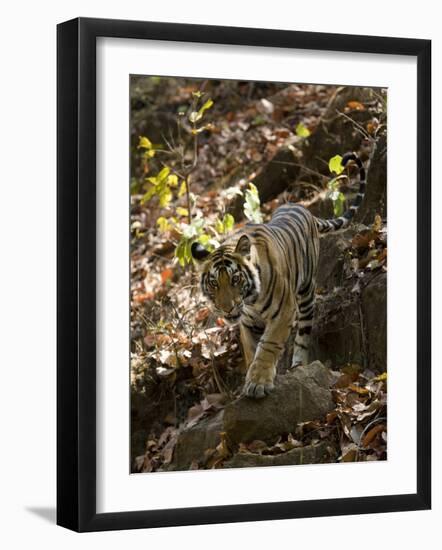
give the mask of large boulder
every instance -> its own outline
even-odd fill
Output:
[[[230,441],[237,444],[250,442],[258,439],[269,443],[273,441],[280,435],[292,432],[298,423],[323,417],[328,412],[334,407],[329,388],[330,382],[328,369],[318,361],[306,366],[300,367],[284,375],[277,376],[274,391],[262,401],[244,397],[233,402],[225,408],[223,422],[225,431]]]
[[[203,419],[196,424],[181,431],[176,445],[171,469],[179,470],[188,469],[193,461],[200,463],[204,461],[206,451],[214,448],[219,444],[222,432],[231,446],[235,448],[241,443],[247,443],[258,440],[273,444],[278,437],[294,431],[298,423],[322,418],[334,408],[330,387],[329,370],[316,360],[315,362],[307,366],[300,367],[284,375],[277,375],[274,392],[262,400],[256,400],[246,397],[240,397],[213,416]]]

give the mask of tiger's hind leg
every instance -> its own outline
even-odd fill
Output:
[[[298,301],[298,316],[297,331],[296,335],[292,361],[292,368],[302,365],[306,365],[308,362],[308,355],[313,319],[315,296],[315,286],[312,281],[308,288],[304,291],[299,292],[297,297]]]

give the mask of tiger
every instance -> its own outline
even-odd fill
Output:
[[[319,255],[319,235],[347,227],[361,204],[365,195],[366,179],[364,166],[355,152],[344,154],[341,161],[342,167],[354,162],[359,169],[359,189],[354,201],[346,212],[338,218],[324,219],[316,217],[301,204],[287,203],[277,208],[268,223],[249,223],[226,238],[219,247],[210,252],[199,241],[191,244],[191,255],[200,268],[200,282],[202,293],[211,303],[216,313],[231,323],[239,322],[240,337],[246,368],[246,374],[242,394],[255,399],[263,398],[273,390],[277,363],[284,350],[292,328],[296,325],[293,356],[291,363],[292,368],[308,363],[309,343],[312,329],[315,299],[316,279]]]

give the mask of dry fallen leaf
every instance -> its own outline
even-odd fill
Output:
[[[375,426],[368,431],[365,435],[362,440],[362,446],[365,447],[369,446],[372,441],[373,441],[377,434],[383,432],[385,429],[385,424],[382,424],[382,423]]]
[[[195,316],[195,320],[196,322],[200,322],[205,321],[208,317],[210,313],[210,311],[208,307],[205,307],[198,310]]]
[[[365,111],[365,107],[361,102],[354,100],[350,101],[348,101],[346,105],[346,111],[352,110],[361,111]]]
[[[161,280],[163,284],[165,284],[170,280],[172,279],[174,273],[172,269],[168,268],[161,272]]]

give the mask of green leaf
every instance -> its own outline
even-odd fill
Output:
[[[170,168],[166,166],[157,174],[156,178],[159,183],[164,182],[168,177],[170,173]]]
[[[172,193],[170,189],[166,185],[161,191],[159,194],[159,203],[161,207],[165,207],[168,206],[172,199]]]
[[[260,210],[260,202],[259,195],[258,191],[256,187],[253,183],[249,183],[249,188],[245,192],[244,213],[247,219],[256,223],[262,223],[263,219]]]
[[[220,244],[218,240],[217,240],[205,233],[203,233],[195,240],[204,246],[207,250],[212,251],[220,246]]]
[[[171,225],[167,219],[164,217],[162,216],[157,219],[156,223],[158,227],[159,231],[164,232],[170,230],[172,226]]]
[[[342,165],[342,156],[338,155],[333,156],[335,157],[330,158],[329,163],[329,168],[330,172],[334,172],[337,176],[343,172],[344,168]]]
[[[198,236],[198,229],[192,224],[183,224],[182,228],[183,236],[183,237],[187,239],[191,239],[197,236]]]
[[[187,208],[179,207],[178,208],[177,206],[176,211],[179,216],[185,216],[187,217],[189,213]]]
[[[187,190],[186,182],[183,180],[179,188],[178,195],[178,197],[181,197],[186,194]]]
[[[334,216],[337,217],[341,216],[343,214],[344,210],[345,197],[343,193],[341,192],[336,192],[336,191],[332,193],[334,194],[336,193],[334,200],[332,197],[333,202]]]
[[[192,241],[184,237],[180,241],[175,251],[175,255],[177,258],[181,266],[183,267],[192,261],[191,249],[191,245]]]
[[[202,114],[201,116],[197,111],[192,111],[189,116],[189,121],[193,124],[195,123],[202,118]]]
[[[157,188],[154,186],[152,186],[143,196],[141,200],[142,205],[143,204],[150,200],[157,192]]]
[[[226,233],[232,230],[234,226],[235,221],[233,216],[230,214],[225,214],[224,218],[223,219],[224,230]]]
[[[177,246],[175,250],[175,255],[177,258],[181,266],[184,267],[186,262],[185,258],[185,254],[186,240],[182,239]]]
[[[202,117],[204,114],[204,112],[212,107],[214,103],[212,99],[208,99],[201,107],[198,112],[199,118],[203,118]]]
[[[183,267],[192,261],[191,248],[192,241],[183,236],[180,241],[175,250],[175,254],[181,266]]]
[[[336,177],[335,177],[328,181],[327,186],[330,191],[335,191],[339,189],[339,179]]]
[[[303,123],[299,122],[295,129],[297,136],[304,138],[310,137],[311,133],[310,131]]]
[[[211,239],[209,235],[205,234],[203,234],[198,237],[197,241],[204,246],[208,244],[209,243]]]
[[[144,136],[139,136],[139,141],[138,148],[152,149],[152,144],[148,138]]]
[[[253,196],[257,198],[259,202],[259,193],[257,187],[251,182],[249,182],[249,190],[246,191],[246,193],[248,192],[249,193]]]
[[[186,243],[185,250],[185,259],[187,263],[190,263],[192,261],[191,246],[191,241],[187,241]]]
[[[235,222],[234,221],[234,217],[230,214],[225,214],[222,220],[218,218],[216,219],[215,224],[215,230],[220,234],[227,233],[232,230],[233,227]]]
[[[218,234],[219,232],[220,234],[224,233],[224,225],[223,221],[218,218],[217,218],[215,222],[215,230],[216,230]]]
[[[167,177],[167,181],[168,185],[172,187],[176,187],[178,184],[178,179],[177,175],[173,174]]]

